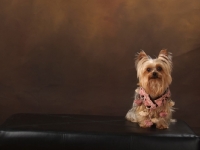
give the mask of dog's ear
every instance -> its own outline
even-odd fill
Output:
[[[172,61],[172,58],[171,53],[168,52],[167,49],[162,49],[159,54],[158,57],[158,59],[160,59],[165,62],[167,61],[170,62]]]
[[[142,49],[139,53],[137,53],[135,60],[135,66],[137,70],[138,63],[141,61],[145,62],[146,61],[150,58],[149,57]]]
[[[159,55],[164,54],[162,55],[168,56],[168,50],[166,49],[162,49],[159,54]]]
[[[168,49],[162,49],[159,54],[158,56],[158,60],[159,59],[165,63],[165,64],[169,65],[171,71],[172,67],[172,54],[171,53],[166,50]]]

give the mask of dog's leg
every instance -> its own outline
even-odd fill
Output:
[[[161,129],[167,129],[169,126],[168,120],[164,119],[165,118],[160,118],[158,122],[156,124],[156,128]]]
[[[153,124],[153,123],[147,116],[145,119],[139,122],[139,126],[143,128],[148,128],[152,126]]]

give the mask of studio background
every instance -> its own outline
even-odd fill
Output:
[[[200,127],[200,114],[199,110],[200,102],[200,26],[200,0],[183,0],[179,1],[169,0],[59,0],[0,0],[0,123],[14,113],[78,114],[89,115],[124,116],[132,106],[134,91],[137,86],[137,79],[134,64],[135,54],[142,49],[151,56],[156,57],[162,48],[167,48],[173,55],[173,81],[171,86],[172,98],[176,103],[175,107],[177,108],[174,114],[174,118],[183,120],[192,127]]]

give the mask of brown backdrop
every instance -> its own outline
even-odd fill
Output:
[[[200,16],[200,0],[183,0],[179,1],[169,0],[85,0],[0,0],[0,122],[3,122],[10,115],[16,113],[53,113],[76,114],[105,115],[113,115],[124,116],[132,105],[134,90],[137,84],[136,73],[134,66],[134,58],[136,53],[142,49],[152,56],[156,56],[162,48],[166,48],[173,53],[174,70],[173,71],[173,84],[171,85],[172,97],[176,104],[177,109],[174,117],[186,121],[191,127],[200,127],[200,114],[199,110],[200,102],[200,86],[199,82],[200,74]]]

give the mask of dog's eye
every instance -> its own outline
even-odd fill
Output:
[[[149,68],[145,69],[149,72],[151,71],[151,68]]]
[[[157,67],[157,71],[162,71],[162,67],[158,66],[160,67]]]

